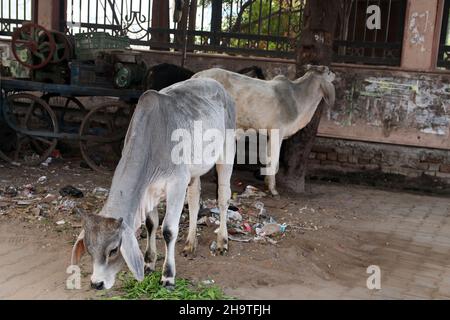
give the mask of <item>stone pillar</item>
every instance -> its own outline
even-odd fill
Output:
[[[405,69],[410,69],[427,71],[435,69],[436,65],[436,43],[439,43],[439,38],[442,12],[439,8],[443,0],[408,0],[406,11],[405,25],[403,45],[401,67]]]

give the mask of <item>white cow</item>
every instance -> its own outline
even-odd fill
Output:
[[[296,80],[292,81],[283,76],[278,76],[269,81],[256,79],[218,68],[214,68],[197,73],[193,78],[213,78],[222,84],[231,96],[235,99],[237,117],[236,124],[239,129],[267,129],[269,137],[270,168],[278,169],[280,151],[282,140],[286,139],[305,127],[311,120],[320,102],[323,98],[330,107],[335,104],[335,88],[332,83],[336,76],[326,66],[314,66],[308,65],[304,76]],[[277,197],[275,173],[267,176],[266,182],[271,193]],[[277,136],[273,130],[272,129],[279,129]],[[277,141],[273,141],[276,137]]]
[[[197,154],[191,144],[198,142],[190,139],[186,149],[186,162],[173,157],[180,143],[174,140],[174,133],[182,129],[190,138],[196,135],[196,124],[201,123],[200,138],[213,131],[225,137],[230,130],[234,135],[235,127],[235,108],[233,100],[218,82],[210,79],[193,79],[173,85],[159,92],[147,91],[140,99],[129,127],[121,159],[116,169],[108,198],[99,215],[82,213],[84,225],[72,252],[72,264],[77,264],[83,253],[87,251],[93,258],[93,273],[91,277],[91,286],[97,289],[110,288],[114,285],[116,275],[125,262],[137,280],[143,280],[144,270],[150,272],[154,270],[157,258],[155,236],[159,224],[157,206],[162,199],[166,199],[166,211],[162,227],[166,248],[166,253],[163,267],[162,282],[165,287],[175,286],[175,248],[179,227],[179,222],[187,192],[189,208],[189,233],[184,251],[189,254],[195,250],[196,242],[196,230],[200,196],[200,177],[216,165],[218,176],[218,201],[220,213],[220,225],[217,241],[217,252],[224,253],[228,248],[228,236],[226,224],[226,216],[231,195],[230,182],[233,165],[232,161],[217,161],[223,157],[234,160],[234,148],[227,148],[227,140],[217,139],[207,143],[205,136],[200,142],[218,151],[209,153],[211,157],[205,158]],[[140,250],[135,234],[145,220],[148,236],[147,250],[144,257]]]

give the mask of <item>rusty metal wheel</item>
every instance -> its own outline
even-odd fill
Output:
[[[37,24],[31,23],[27,23],[13,32],[11,43],[12,52],[17,61],[23,65],[31,69],[40,69],[47,65],[54,57],[56,47],[55,40],[51,32]]]
[[[17,129],[13,137],[11,137],[12,145],[8,148],[4,148],[1,150],[6,157],[8,161],[24,165],[38,165],[45,161],[56,147],[58,140],[54,137],[45,137],[44,134],[51,134],[56,135],[59,131],[56,115],[45,101],[33,95],[25,93],[20,93],[11,95],[7,97],[7,105],[6,116],[9,120]]]
[[[51,33],[54,39],[55,43],[55,50],[52,58],[50,62],[50,63],[55,64],[57,64],[65,60],[67,60],[71,58],[73,54],[73,46],[67,35],[63,33],[56,31],[51,30]]]
[[[89,112],[83,121],[80,130],[80,149],[83,157],[86,162],[93,170],[107,174],[114,171],[120,159],[124,139],[133,113],[133,109],[129,104],[118,101],[116,102],[106,102],[95,108]]]

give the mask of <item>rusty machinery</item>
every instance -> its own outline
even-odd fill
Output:
[[[146,67],[140,58],[140,54],[126,49],[128,40],[123,37],[113,37],[104,33],[86,33],[72,37],[56,31],[50,31],[37,24],[27,23],[14,31],[11,43],[11,51],[16,60],[14,65],[20,65],[30,73],[27,81],[15,78],[3,78],[1,83],[0,108],[0,121],[5,122],[9,128],[8,135],[1,133],[4,137],[8,136],[8,143],[0,143],[0,158],[13,163],[28,165],[36,165],[42,163],[50,156],[55,156],[59,140],[77,140],[83,157],[90,167],[101,172],[109,172],[114,169],[119,158],[123,141],[135,104],[142,93],[143,80],[141,75],[146,74]],[[115,100],[86,108],[78,98],[84,96],[115,97]],[[36,92],[42,93],[39,97]]]

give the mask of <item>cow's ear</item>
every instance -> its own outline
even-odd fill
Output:
[[[79,262],[81,258],[86,251],[86,249],[84,241],[85,232],[83,229],[78,237],[76,242],[73,247],[72,252],[71,261],[71,265],[78,265]]]
[[[144,260],[143,255],[140,249],[139,244],[133,231],[123,222],[121,229],[122,229],[122,239],[121,244],[120,251],[128,267],[134,276],[138,281],[142,281],[144,278]]]
[[[331,82],[327,81],[322,81],[321,85],[321,89],[323,93],[323,97],[325,101],[329,107],[333,107],[335,103],[336,95],[335,91],[335,87]]]

